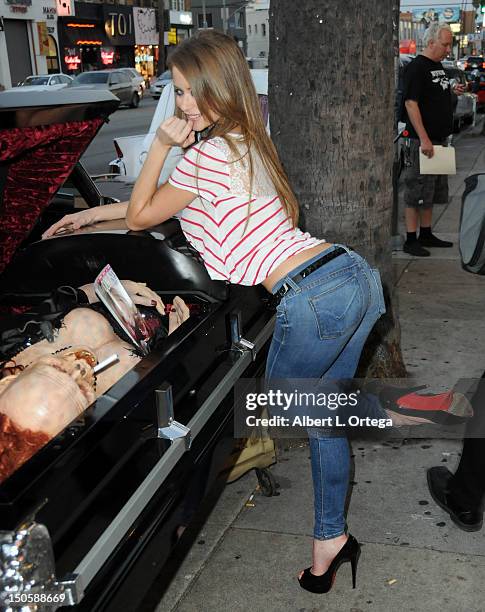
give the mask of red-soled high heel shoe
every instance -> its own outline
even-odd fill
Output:
[[[304,589],[313,593],[321,594],[329,592],[335,580],[338,569],[343,562],[351,562],[353,588],[356,588],[356,577],[357,565],[360,554],[361,548],[359,543],[350,533],[347,540],[342,548],[333,559],[327,571],[322,575],[314,575],[311,571],[311,567],[304,570],[303,574],[299,580],[300,586]]]
[[[462,423],[473,416],[473,409],[466,396],[458,392],[450,391],[445,393],[420,395],[415,393],[410,393],[397,398],[394,405],[388,407],[392,410],[401,414],[409,416],[418,416],[426,419],[431,422],[446,425],[452,425]]]

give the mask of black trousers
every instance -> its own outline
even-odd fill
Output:
[[[477,509],[483,508],[485,500],[485,374],[484,374],[472,399],[474,415],[468,423],[460,462],[456,471],[450,482],[450,494],[457,503],[464,508]]]

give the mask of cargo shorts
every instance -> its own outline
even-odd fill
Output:
[[[403,171],[404,193],[404,203],[406,207],[422,209],[429,209],[435,204],[444,204],[448,203],[448,175],[421,175],[419,164],[419,140],[415,139],[409,139],[408,162]],[[447,140],[443,141],[433,141],[433,144],[438,144],[446,146]]]

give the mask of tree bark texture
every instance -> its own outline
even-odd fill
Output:
[[[399,346],[399,335],[390,299],[392,288],[391,234],[394,97],[394,59],[393,26],[395,0],[348,0],[342,3],[331,0],[272,0],[270,10],[269,102],[271,134],[300,205],[302,214],[300,225],[313,234],[330,242],[340,242],[353,247],[381,271],[389,311],[376,327],[373,352],[381,355],[366,374],[401,377],[405,373]]]

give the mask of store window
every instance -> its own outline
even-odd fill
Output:
[[[49,46],[48,55],[46,56],[47,68],[49,74],[54,73],[59,73],[59,63],[57,45],[55,39],[50,35],[48,36]]]
[[[204,25],[204,18],[203,14],[198,14],[198,29],[202,29],[206,27],[208,28],[212,28],[213,24],[212,13],[206,13],[206,25]]]

